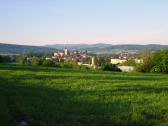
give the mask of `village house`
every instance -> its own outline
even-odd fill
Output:
[[[121,64],[127,61],[128,60],[122,59],[111,59],[111,64]]]
[[[121,53],[118,58],[113,59],[112,57],[111,62],[113,64],[121,64],[129,60],[134,60],[136,64],[137,63],[138,64],[143,63],[143,60],[139,58],[140,57],[136,54],[133,54],[125,52],[123,53]]]
[[[89,67],[93,67],[94,69],[95,65],[95,61],[93,60],[96,60],[92,57],[88,55],[87,56],[87,51],[80,51],[76,50],[75,52],[71,53],[70,52],[66,47],[64,50],[64,52],[55,52],[53,56],[52,55],[52,60],[56,61],[54,62],[69,61],[73,61],[77,63],[79,65],[87,66]]]

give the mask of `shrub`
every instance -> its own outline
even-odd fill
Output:
[[[31,60],[31,65],[36,66],[42,65],[43,61],[43,60],[37,57],[33,57]]]
[[[136,66],[136,64],[135,60],[129,60],[127,61],[122,63],[121,65],[128,66]]]
[[[0,63],[2,63],[3,62],[3,58],[0,54]]]
[[[27,64],[27,58],[23,56],[22,56],[18,58],[17,61],[19,64],[23,65]]]
[[[78,68],[78,66],[75,62],[71,61],[67,61],[59,63],[59,66],[63,68]]]
[[[16,56],[8,55],[0,55],[0,62],[3,63],[9,63],[16,62]]]
[[[55,63],[51,60],[44,60],[42,64],[44,66],[51,66],[51,67],[55,66]]]
[[[84,70],[88,70],[91,69],[87,66],[79,66],[80,69]]]
[[[150,72],[155,73],[161,73],[162,72],[160,67],[158,66],[154,66],[151,70]]]
[[[121,72],[121,71],[117,66],[117,65],[109,63],[107,63],[103,65],[102,69],[105,71],[112,71]]]

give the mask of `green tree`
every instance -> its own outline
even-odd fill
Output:
[[[158,51],[153,54],[153,58],[154,66],[152,70],[150,71],[153,72],[159,72],[160,74],[160,72],[164,73],[168,73],[168,50],[162,50]]]
[[[43,66],[47,66],[51,67],[55,66],[55,63],[51,60],[44,60],[42,64]]]
[[[105,56],[99,56],[97,57],[96,58],[96,65],[101,67],[108,63],[110,63],[110,58],[109,58]]]
[[[135,60],[129,60],[127,61],[122,63],[121,65],[128,66],[136,66],[136,64]]]
[[[157,51],[153,53],[147,54],[143,56],[143,64],[138,65],[136,68],[137,71],[144,72],[149,72],[164,73],[168,73],[168,50],[159,50],[161,51]]]
[[[31,65],[36,66],[42,65],[42,59],[39,58],[34,56],[31,60]]]
[[[21,57],[18,57],[17,62],[22,65],[28,64],[27,63],[27,58],[23,56],[19,56]]]
[[[137,65],[135,69],[137,70],[135,71],[144,72],[150,72],[151,70],[154,66],[154,62],[152,53],[148,50],[144,50],[141,54],[141,58],[143,59],[143,63],[138,65]]]
[[[78,68],[78,66],[76,62],[72,61],[65,61],[60,63],[60,67],[62,67],[65,68],[63,67],[68,68]]]

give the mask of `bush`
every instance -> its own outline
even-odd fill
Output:
[[[147,58],[149,59],[143,60],[144,63],[136,65],[135,70],[139,72],[144,72],[144,73],[148,72],[152,71],[151,70],[154,66],[153,59],[151,58]]]
[[[84,70],[88,70],[91,69],[87,66],[79,66],[80,69]]]
[[[23,65],[27,64],[27,58],[23,56],[22,56],[18,58],[17,61],[19,64]]]
[[[3,58],[0,54],[0,63],[2,63],[3,62]]]
[[[0,55],[0,63],[9,63],[16,62],[16,56],[10,55]]]
[[[103,67],[106,63],[110,63],[110,58],[106,56],[100,56],[96,57],[95,61],[96,59],[96,66]]]
[[[135,60],[129,60],[127,61],[122,63],[121,65],[128,66],[136,66],[136,64]]]
[[[47,66],[54,67],[55,65],[55,63],[51,60],[44,60],[42,64],[43,66]]]
[[[161,73],[162,72],[160,67],[158,66],[154,66],[151,70],[150,72],[155,73]]]
[[[72,61],[66,61],[64,62],[60,62],[58,65],[63,68],[79,68],[79,66],[77,65],[78,64]]]
[[[118,66],[110,63],[107,63],[103,65],[102,69],[105,71],[112,71],[121,72],[121,70],[117,67]]]
[[[39,66],[43,64],[43,59],[37,57],[33,57],[31,60],[31,65],[35,66]]]

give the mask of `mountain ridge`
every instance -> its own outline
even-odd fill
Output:
[[[51,48],[43,46],[34,46],[26,45],[10,44],[0,43],[0,54],[17,54],[32,53],[51,53],[57,51],[57,49],[53,48]]]
[[[146,48],[152,51],[154,51],[162,49],[168,49],[168,45],[152,44],[143,45],[137,44],[124,44],[116,45],[100,43],[92,44],[57,44],[41,46],[36,46],[24,45],[10,44],[0,43],[0,54],[16,54],[33,53],[52,53],[59,50],[63,50],[64,48],[68,48],[68,49],[73,51],[74,50],[86,50],[90,53],[99,54],[107,54],[116,53],[120,53],[124,51],[130,52],[132,53],[136,53],[141,51]]]
[[[116,45],[100,43],[96,43],[98,44],[60,44],[46,45],[46,47],[48,47],[60,49],[63,50],[61,49],[67,48],[71,50],[87,50],[89,52],[97,54],[108,53],[108,54],[111,53],[121,53],[123,51],[133,52],[135,53],[143,50],[144,49],[148,49],[152,51],[154,51],[162,49],[168,49],[168,45],[152,44],[143,45],[137,44],[122,44]]]

